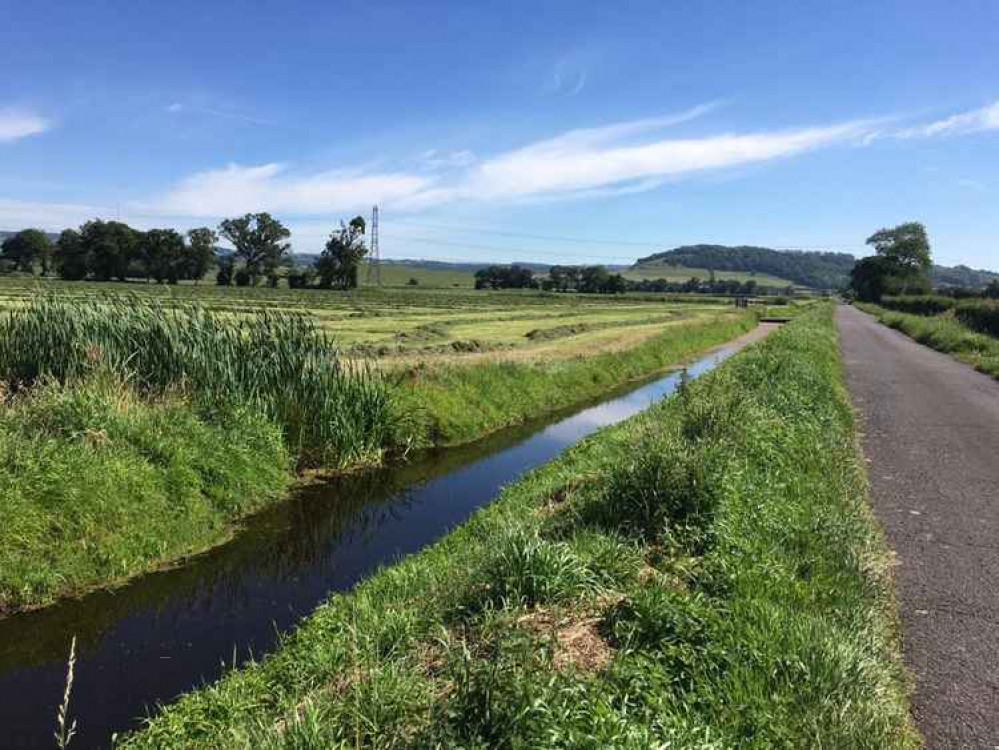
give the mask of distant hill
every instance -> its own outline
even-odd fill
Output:
[[[779,251],[764,247],[709,245],[686,246],[640,258],[632,268],[647,277],[653,275],[656,267],[684,267],[751,274],[763,274],[788,280],[799,285],[814,288],[840,288],[848,282],[850,272],[857,259],[851,254],[813,251]],[[984,270],[977,270],[962,266],[953,267],[933,266],[931,276],[934,284],[940,286],[983,287],[999,274]]]
[[[951,267],[940,266],[934,265],[931,270],[931,277],[935,286],[957,286],[975,288],[985,287],[994,279],[999,278],[999,273],[981,269],[975,269],[962,265]]]
[[[814,288],[835,288],[844,285],[855,262],[854,256],[844,253],[801,251],[778,251],[764,247],[708,245],[686,246],[640,258],[633,268],[646,270],[647,275],[655,266],[677,266],[752,274],[762,274],[787,280],[798,285]]]

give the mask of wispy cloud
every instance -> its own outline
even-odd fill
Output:
[[[364,174],[354,170],[337,170],[301,175],[291,174],[285,164],[271,163],[255,166],[229,165],[225,168],[200,172],[189,176],[159,199],[150,204],[136,205],[139,210],[155,210],[167,215],[216,217],[251,211],[282,212],[295,215],[320,215],[365,208],[376,202],[401,203],[430,189],[434,183],[434,178],[401,172]]]
[[[710,103],[670,115],[628,121],[595,128],[577,129],[481,160],[469,151],[440,152],[432,149],[421,154],[421,171],[374,171],[356,168],[301,173],[279,163],[233,165],[192,174],[151,202],[131,206],[137,210],[159,212],[166,216],[211,217],[262,210],[297,216],[316,216],[356,210],[381,202],[397,210],[418,210],[460,201],[483,202],[543,201],[631,194],[651,190],[665,182],[702,172],[764,162],[834,145],[861,144],[875,127],[866,121],[780,131],[708,136],[697,138],[663,138],[660,131],[705,115],[718,105]]]
[[[625,195],[649,191],[667,182],[795,157],[824,149],[866,146],[879,137],[901,136],[882,120],[859,120],[797,128],[678,137],[664,131],[672,127],[699,118],[719,107],[715,102],[669,115],[631,120],[592,128],[579,128],[485,157],[466,151],[425,150],[408,169],[368,166],[343,169],[308,170],[284,163],[234,164],[192,173],[159,193],[122,206],[128,217],[145,217],[152,222],[202,222],[249,211],[269,211],[300,222],[367,210],[374,202],[398,212],[423,210],[448,204],[537,202]],[[58,205],[50,208],[8,201],[0,204],[0,221],[13,225],[36,223],[51,226],[58,222],[40,220],[55,216],[65,225],[95,214],[88,206]],[[919,126],[922,135],[957,134],[999,128],[999,104]],[[961,180],[961,187],[980,189],[985,186],[973,180]],[[187,105],[176,105],[182,113]]]
[[[699,138],[665,139],[623,144],[624,139],[664,125],[666,118],[617,124],[606,128],[575,131],[513,151],[483,162],[470,176],[472,192],[487,198],[521,198],[534,195],[571,194],[601,188],[648,185],[651,189],[662,180],[723,168],[764,162],[838,144],[861,143],[873,128],[868,122],[851,122],[829,126],[746,134],[729,134]]]
[[[219,118],[235,120],[257,125],[272,126],[276,124],[272,121],[208,107],[195,106],[174,102],[166,107],[165,111],[172,114],[187,113],[206,115]]]
[[[999,100],[990,105],[982,108],[961,113],[936,121],[899,130],[893,133],[895,137],[904,139],[915,138],[926,138],[938,136],[960,135],[991,130],[999,130]]]
[[[42,133],[48,130],[53,126],[51,121],[32,112],[16,108],[0,109],[0,143],[11,142],[26,137]]]

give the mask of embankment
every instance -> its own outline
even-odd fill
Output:
[[[349,593],[333,596],[288,637],[278,651],[163,709],[144,730],[125,739],[123,747],[587,747],[912,747],[886,551],[870,515],[829,306],[820,306],[637,418],[598,433],[558,459],[507,487],[495,502],[436,544],[375,575]]]

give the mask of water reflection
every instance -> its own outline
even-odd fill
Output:
[[[429,452],[413,462],[303,488],[288,501],[252,518],[234,541],[171,570],[150,574],[115,592],[97,592],[84,598],[0,621],[0,747],[51,747],[54,715],[62,692],[69,641],[78,638],[78,658],[71,713],[81,722],[73,748],[107,746],[111,733],[129,728],[152,707],[219,675],[223,665],[268,652],[280,632],[292,626],[332,591],[347,589],[370,572],[432,542],[492,499],[501,487],[529,469],[546,462],[593,431],[631,416],[676,388],[680,377],[674,373],[543,426],[537,424],[509,430],[468,447]],[[689,368],[692,376],[709,369],[732,352],[723,350]]]

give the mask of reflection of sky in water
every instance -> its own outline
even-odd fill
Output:
[[[151,703],[170,700],[177,694],[220,674],[220,663],[251,651],[258,655],[272,648],[278,630],[288,629],[331,591],[345,590],[380,566],[428,545],[493,499],[501,486],[558,456],[562,451],[598,429],[628,419],[676,389],[681,375],[676,372],[520,438],[513,431],[496,442],[446,452],[425,467],[401,467],[343,480],[323,495],[287,502],[273,510],[278,521],[269,526],[256,518],[233,542],[172,571],[144,577],[113,594],[98,594],[0,623],[0,747],[50,745],[51,721],[64,683],[66,646],[73,635],[79,635],[75,710],[85,721],[72,747],[103,746],[112,731],[123,729]],[[731,352],[722,351],[689,367],[690,378],[710,369]]]

